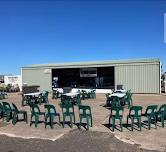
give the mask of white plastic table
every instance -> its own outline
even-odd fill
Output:
[[[127,90],[120,89],[118,90],[113,91],[116,93],[125,93],[126,91]]]
[[[109,97],[115,96],[121,98],[125,97],[126,94],[124,93],[112,93],[114,94],[110,94]]]
[[[63,95],[73,98],[77,96],[77,95],[81,93],[72,92],[71,93],[67,93],[63,94]]]
[[[42,93],[44,92],[36,92],[34,93],[29,93],[23,95],[25,96],[38,96]]]

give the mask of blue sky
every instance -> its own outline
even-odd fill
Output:
[[[21,66],[43,63],[51,63],[83,61],[109,60],[139,58],[160,58],[165,72],[166,70],[166,43],[164,43],[164,13],[166,13],[166,1],[162,0],[147,0],[145,3],[143,0],[135,1],[128,0],[124,1],[120,0],[104,1],[97,0],[85,1],[52,1],[54,0],[46,1],[6,1],[0,0],[0,50],[1,54],[0,63],[0,74],[10,73],[19,75]]]

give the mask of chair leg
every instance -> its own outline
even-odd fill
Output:
[[[155,127],[157,130],[157,121],[155,116],[154,115]]]
[[[36,128],[38,123],[39,117],[40,116],[35,116],[35,126]]]
[[[151,127],[151,117],[148,116],[148,128],[150,131]]]
[[[71,128],[73,128],[72,115],[70,115],[70,120]]]
[[[28,120],[27,111],[25,114],[25,119],[27,124],[28,124]]]
[[[47,125],[47,116],[45,116],[45,129]]]
[[[115,123],[115,119],[116,118],[112,117],[112,130],[114,133]]]
[[[161,120],[162,126],[164,129],[164,117],[165,116],[161,115]]]
[[[88,116],[86,117],[87,121],[87,130],[89,130],[89,117]]]
[[[121,132],[123,131],[122,120],[122,118],[120,118],[120,122]]]
[[[91,117],[91,128],[92,126],[92,115]]]
[[[54,116],[50,116],[50,120],[51,128],[53,129],[54,128],[53,124],[54,120]]]
[[[75,125],[75,114],[73,114],[74,122]]]
[[[141,132],[142,130],[142,129],[141,125],[142,127],[141,122],[141,117],[137,119],[139,119],[139,126]],[[151,119],[150,118],[150,120],[151,120]],[[151,121],[150,122],[151,124]]]
[[[17,116],[15,112],[13,116],[12,124],[15,125],[17,121]]]
[[[30,123],[30,127],[32,124],[32,117],[34,116],[31,115]]]
[[[127,114],[127,128],[128,126],[128,122],[129,116]]]
[[[65,120],[65,116],[63,114],[63,122],[62,125],[64,129]]]
[[[61,126],[60,115],[58,115],[59,121],[59,126]]]
[[[128,110],[130,107],[130,101],[128,101]]]
[[[134,118],[131,118],[131,129],[133,132],[134,124]]]
[[[79,129],[80,127],[81,129],[82,122],[82,118],[80,117]]]
[[[110,128],[111,120],[111,116],[110,114],[109,121],[109,126]]]

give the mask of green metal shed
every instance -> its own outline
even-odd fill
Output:
[[[161,91],[161,64],[159,59],[135,59],[133,60],[116,60],[108,61],[86,62],[74,62],[70,63],[54,64],[39,64],[23,67],[22,68],[22,81],[23,83],[27,83],[29,85],[38,85],[40,86],[40,90],[46,90],[51,91],[52,89],[52,84],[53,70],[56,69],[61,69],[63,70],[68,69],[96,68],[100,68],[100,69],[108,67],[113,67],[114,86],[117,86],[118,84],[122,84],[126,90],[131,89],[133,93],[154,93],[159,94]],[[103,88],[101,89],[97,88],[97,92],[103,92],[109,88]]]

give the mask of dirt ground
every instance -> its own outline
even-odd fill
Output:
[[[110,110],[104,106],[106,101],[104,94],[97,94],[97,98],[82,101],[82,104],[86,104],[91,106],[93,118],[93,126],[90,131],[86,131],[83,127],[81,132],[76,125],[72,129],[67,125],[63,128],[55,123],[54,129],[50,129],[49,125],[45,130],[44,123],[39,124],[36,129],[33,124],[30,128],[30,126],[24,122],[19,122],[13,126],[11,122],[5,123],[0,120],[0,150],[5,151],[4,146],[8,145],[7,151],[19,151],[19,147],[23,149],[20,151],[28,151],[28,149],[31,151],[53,151],[54,148],[57,151],[146,151],[145,149],[149,150],[166,151],[166,127],[162,128],[159,122],[156,130],[153,124],[151,130],[148,130],[146,124],[142,124],[142,133],[135,127],[134,131],[132,132],[129,127],[123,127],[123,132],[118,131],[119,125],[117,125],[117,129],[113,132],[111,130],[108,125],[108,121]],[[166,95],[141,94],[134,94],[133,97],[133,105],[143,105],[143,113],[147,106],[151,104],[156,104],[159,106],[164,103],[166,103]],[[4,99],[10,103],[14,103],[21,109],[28,111],[28,118],[30,118],[30,108],[27,106],[21,107],[21,96],[17,93],[8,93],[8,99]],[[61,115],[61,110],[59,106],[60,100],[52,100],[50,94],[49,98],[49,102],[55,105],[57,110]],[[126,106],[124,111],[123,124],[125,124],[127,115],[129,111]],[[76,122],[79,122],[78,109],[75,105]],[[45,111],[43,105],[40,105],[41,111]],[[44,121],[44,118],[41,117],[41,120]],[[35,145],[31,143],[35,143]]]

